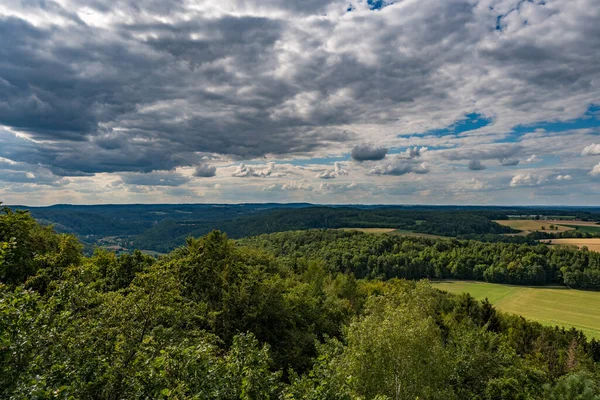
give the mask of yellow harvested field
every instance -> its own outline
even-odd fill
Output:
[[[379,234],[383,234],[390,233],[396,230],[396,228],[340,228],[340,230],[359,231],[366,233]]]
[[[561,221],[559,222],[560,224],[576,226],[593,226],[600,227],[600,224],[594,221],[578,221],[575,220],[571,221]]]
[[[586,239],[582,238],[568,238],[564,239],[559,239],[543,240],[542,242],[546,244],[555,245],[569,245],[576,246],[580,248],[585,246],[591,251],[600,252],[600,238],[590,238]]]
[[[564,226],[558,224],[566,224],[573,225],[575,224],[569,221],[551,220],[496,220],[497,223],[506,226],[519,230],[526,232],[543,231],[542,227],[544,227],[545,231],[554,232],[562,232],[572,230],[575,228]],[[549,225],[554,225],[555,229],[551,230]]]

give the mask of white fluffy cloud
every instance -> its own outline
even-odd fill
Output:
[[[572,176],[570,175],[558,175],[556,178],[556,180],[561,181],[567,181],[572,180]]]
[[[279,173],[275,172],[275,163],[270,161],[265,169],[261,170],[256,170],[253,166],[248,166],[243,163],[239,165],[232,175],[234,177],[259,177],[263,178],[270,177],[278,177],[285,176],[285,173]]]
[[[523,186],[530,186],[539,185],[544,182],[544,179],[540,177],[529,173],[524,174],[518,174],[512,177],[510,184],[510,186],[514,187]]]
[[[323,179],[333,179],[339,176],[343,176],[348,175],[348,171],[343,168],[339,162],[335,162],[334,164],[334,168],[333,169],[329,169],[321,172],[316,175],[316,178]]]
[[[600,144],[597,144],[593,143],[593,144],[586,146],[583,150],[581,154],[585,156],[594,155],[600,155]]]

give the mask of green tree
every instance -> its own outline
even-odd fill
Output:
[[[600,400],[600,388],[597,378],[585,372],[578,372],[561,377],[554,386],[546,385],[544,387],[544,399],[551,400]]]
[[[416,290],[408,296],[392,292],[381,298],[372,298],[367,308],[366,315],[352,323],[348,328],[346,338],[348,346],[339,360],[341,372],[350,379],[350,385],[355,393],[366,398],[374,398],[379,395],[387,396],[391,399],[440,398],[448,398],[449,363],[448,355],[443,346],[440,331],[430,316],[424,311],[428,306],[421,297],[427,290]]]

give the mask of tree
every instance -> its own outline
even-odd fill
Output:
[[[422,312],[424,304],[420,304],[422,291],[414,292],[408,299],[397,297],[393,292],[387,294],[385,298],[372,298],[367,308],[366,315],[350,325],[346,333],[347,348],[339,359],[340,369],[344,375],[351,378],[351,386],[356,395],[371,399],[379,395],[395,399],[413,400],[420,397],[430,398],[447,396],[448,365],[449,359],[443,347],[439,329],[431,318]]]
[[[546,385],[544,387],[544,398],[550,400],[561,400],[565,399],[584,400],[600,400],[600,387],[597,379],[588,373],[582,372],[578,372],[561,377],[554,386]]]

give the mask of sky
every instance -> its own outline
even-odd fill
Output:
[[[0,5],[0,201],[9,204],[28,204],[309,202],[313,203],[535,205],[600,205],[600,0],[246,0],[1,0]]]

